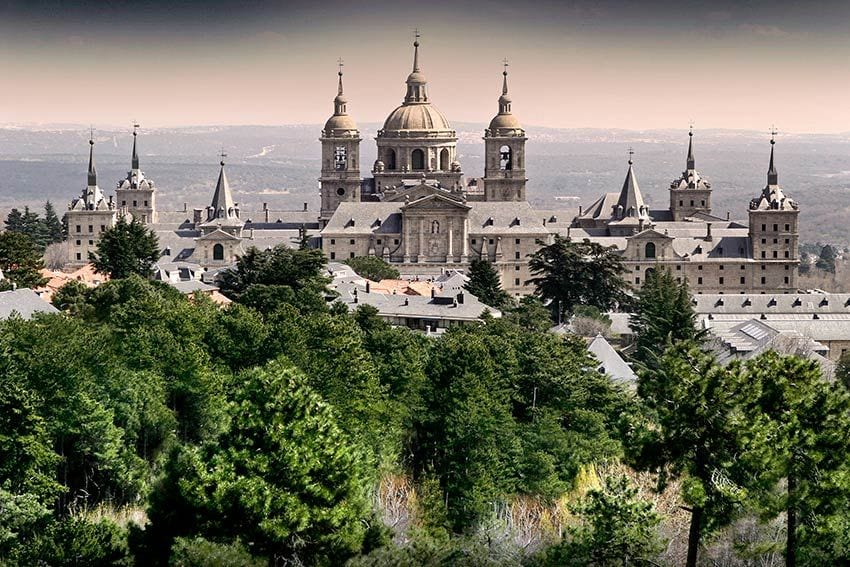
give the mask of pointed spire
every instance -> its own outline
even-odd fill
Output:
[[[689,145],[687,159],[686,170],[695,170],[695,160],[693,150],[693,125],[691,125],[689,131]]]
[[[404,104],[419,103],[424,103],[428,101],[426,86],[427,82],[419,67],[419,42],[420,34],[417,28],[415,32],[414,51],[413,70],[406,80],[407,88]]]
[[[342,58],[338,58],[338,93],[334,100],[334,116],[342,116],[347,114],[347,100],[344,95],[343,82],[343,69],[344,63]]]
[[[93,153],[93,148],[94,144],[93,137],[93,128],[90,133],[90,138],[89,142],[90,146],[90,152],[88,168],[88,186],[91,187],[97,186],[97,175]]]
[[[139,170],[139,159],[137,151],[137,142],[136,144],[137,136],[137,129],[139,128],[139,124],[134,122],[133,129],[133,146],[131,162],[131,169],[135,170]]]
[[[418,29],[419,28],[415,29],[414,53],[413,68],[411,72],[416,73],[420,72],[418,58],[418,54],[419,42],[420,34]]]
[[[633,167],[633,158],[634,152],[632,148],[629,148],[629,157],[628,164],[629,166],[625,180],[618,199],[618,208],[622,215],[622,218],[631,216],[634,217],[645,217],[645,204],[640,191]]]
[[[220,165],[221,167],[219,176],[211,205],[210,220],[215,219],[226,219],[232,216],[237,216],[233,212],[235,208],[225,171],[225,163],[224,159],[227,155],[222,149]]]
[[[778,185],[778,173],[775,167],[774,162],[774,156],[775,136],[777,132],[774,126],[771,130],[771,138],[770,142],[771,148],[770,155],[769,168],[768,172],[767,179],[768,186],[774,185]]]
[[[508,93],[508,83],[507,85],[508,68],[509,64],[507,59],[503,59],[503,83],[502,94],[499,99],[499,114],[511,114],[511,104],[512,100]]]

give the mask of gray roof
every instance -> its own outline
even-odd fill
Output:
[[[828,351],[828,347],[819,342],[809,334],[793,329],[780,328],[776,323],[755,319],[738,322],[704,322],[715,339],[709,346],[721,364],[726,364],[737,358],[749,359],[769,350],[774,350],[781,353],[808,357],[817,360],[825,371],[832,372],[832,364],[824,358]]]
[[[693,297],[695,311],[699,314],[710,314],[714,317],[731,314],[754,315],[758,316],[764,314],[770,319],[778,315],[805,315],[804,319],[811,320],[816,313],[819,317],[828,314],[850,314],[850,294],[791,293],[793,294],[700,294]]]
[[[0,292],[0,320],[7,319],[16,314],[24,319],[31,319],[35,313],[59,313],[58,309],[40,297],[32,290],[28,288],[22,288],[22,289]]]
[[[599,362],[598,370],[608,375],[613,381],[630,385],[635,385],[637,381],[637,376],[631,368],[614,349],[602,335],[597,335],[588,346],[588,350]]]
[[[380,315],[384,317],[403,318],[413,318],[471,322],[479,320],[484,311],[488,310],[493,317],[502,317],[501,312],[480,302],[473,294],[464,293],[462,303],[455,300],[455,296],[449,296],[439,295],[435,297],[369,293],[365,293],[365,288],[349,283],[340,283],[336,289],[340,296],[336,301],[344,303],[352,310],[360,304],[368,304],[378,309]]]

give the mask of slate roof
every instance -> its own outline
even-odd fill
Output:
[[[57,313],[60,311],[37,295],[32,289],[25,288],[15,290],[0,292],[0,320],[7,319],[16,314],[25,319],[30,319],[37,313]]]
[[[401,295],[374,293],[366,293],[364,288],[350,284],[336,287],[341,296],[335,301],[345,303],[350,310],[356,309],[359,304],[366,304],[371,305],[378,309],[380,315],[384,317],[403,318],[413,318],[471,322],[479,320],[484,310],[489,310],[492,316],[497,318],[502,316],[501,312],[480,302],[476,297],[468,293],[464,294],[463,303],[452,301],[453,296],[438,296],[433,298],[429,296]],[[356,288],[358,294],[353,294]]]
[[[599,363],[597,370],[606,374],[615,382],[626,384],[630,386],[635,386],[637,382],[637,376],[632,369],[615,350],[602,335],[597,335],[588,346],[588,350],[596,358]]]

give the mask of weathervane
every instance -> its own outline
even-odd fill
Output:
[[[629,158],[628,163],[631,165],[633,162],[632,156],[633,156],[635,152],[634,151],[632,147],[630,146],[628,150]]]
[[[224,158],[228,157],[227,156],[227,155],[223,147],[222,147],[220,151],[221,163],[222,167],[224,164]]]
[[[339,58],[338,59],[338,71],[340,75],[342,74],[342,70],[344,66],[344,61],[342,57],[341,57]]]
[[[771,138],[771,144],[775,144],[775,137],[778,132],[778,131],[775,126],[775,125],[776,124],[772,125],[770,130]]]

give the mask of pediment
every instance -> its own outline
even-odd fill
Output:
[[[207,234],[196,239],[196,241],[241,241],[241,239],[219,228],[214,231]]]
[[[672,240],[672,237],[666,234],[662,233],[655,229],[648,229],[629,238],[632,240],[656,240],[660,239],[665,240]]]
[[[423,182],[416,185],[408,187],[402,186],[384,191],[382,200],[392,202],[406,201],[411,202],[416,201],[426,196],[437,194],[450,195],[450,191],[427,182]]]
[[[467,211],[472,208],[462,201],[438,194],[431,194],[416,200],[408,203],[401,207],[402,211],[408,212],[413,211],[433,211],[437,210],[444,211],[448,210],[463,211]]]

